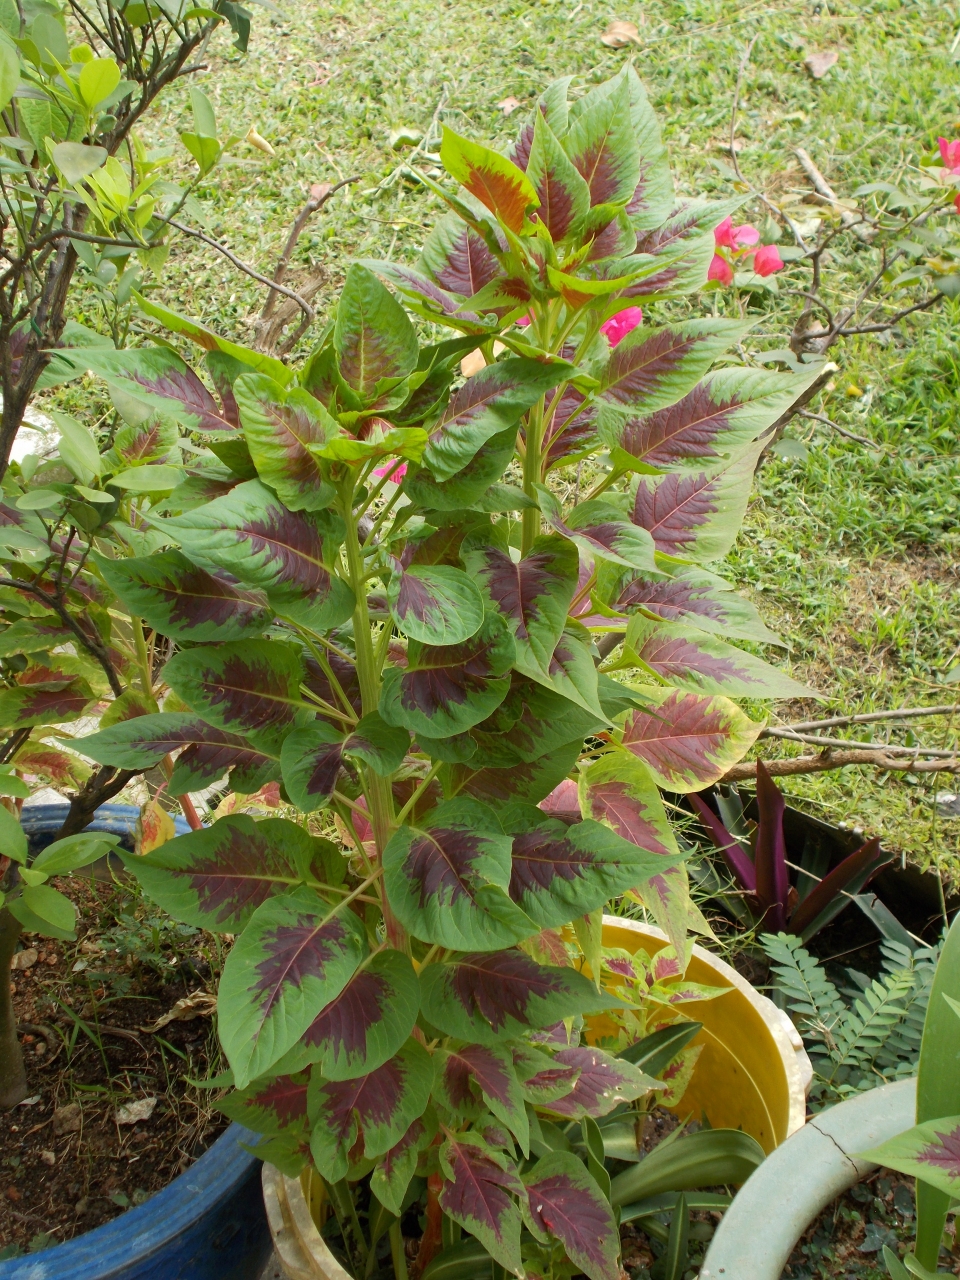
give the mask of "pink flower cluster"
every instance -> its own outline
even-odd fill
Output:
[[[948,140],[941,136],[938,140],[941,157],[944,166],[951,175],[960,175],[960,139]],[[958,213],[960,213],[960,192],[953,201]]]
[[[621,311],[600,326],[600,331],[608,340],[611,346],[616,346],[622,339],[642,322],[643,316],[642,308],[635,306],[630,306]],[[532,318],[528,315],[519,318],[515,323],[520,327],[528,327]]]
[[[726,287],[734,282],[734,265],[752,257],[754,273],[763,277],[769,276],[783,268],[784,264],[775,244],[759,245],[760,233],[752,224],[733,225],[729,216],[714,230],[716,250],[708,271],[708,280],[715,280]]]

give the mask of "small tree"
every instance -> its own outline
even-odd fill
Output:
[[[658,126],[636,75],[629,69],[570,104],[565,80],[548,88],[509,158],[446,131],[440,155],[459,192],[422,178],[452,209],[431,232],[417,266],[363,262],[350,266],[332,325],[299,373],[145,301],[147,313],[205,348],[201,378],[166,345],[127,352],[72,351],[63,358],[99,374],[167,434],[166,457],[100,475],[105,491],[123,493],[115,518],[130,555],[105,547],[94,559],[101,580],[151,632],[170,694],[159,712],[134,716],[74,744],[104,768],[140,771],[178,754],[168,789],[187,793],[230,771],[230,787],[245,794],[279,781],[287,817],[230,815],[128,862],[148,893],[179,920],[236,935],[219,990],[219,1030],[236,1087],[223,1108],[267,1136],[260,1153],[292,1174],[312,1160],[328,1189],[351,1267],[370,1274],[387,1225],[397,1276],[406,1271],[399,1223],[415,1173],[426,1178],[426,1225],[416,1269],[467,1231],[502,1268],[618,1280],[618,1238],[611,1198],[595,1121],[669,1089],[638,1068],[633,1043],[682,1017],[683,1002],[709,994],[685,981],[688,926],[705,928],[691,905],[680,851],[657,788],[689,793],[714,783],[747,750],[761,728],[730,699],[809,695],[807,688],[729,640],[774,641],[754,610],[711,569],[736,539],[765,433],[815,376],[711,366],[746,335],[747,324],[700,315],[662,323],[659,305],[702,288],[714,253],[714,233],[740,202],[676,201]],[[632,889],[666,930],[671,945],[650,963],[602,947],[603,904]],[[602,1011],[613,1021],[605,1050],[580,1044],[582,1016]],[[185,465],[172,456],[178,428],[210,446]],[[557,1126],[576,1120],[592,1153],[588,1171]],[[422,342],[408,312],[455,335]],[[710,1183],[742,1178],[744,1163],[711,1166]],[[678,1067],[678,1099],[692,1057]]]
[[[197,8],[179,0],[169,3],[70,0],[62,7],[49,0],[0,3],[0,106],[5,137],[0,142],[0,246],[4,263],[0,276],[0,478],[6,469],[14,440],[67,321],[69,292],[79,259],[84,258],[102,283],[120,277],[128,292],[136,278],[135,259],[155,267],[165,258],[169,223],[189,193],[161,192],[159,161],[140,146],[133,130],[160,94],[176,80],[196,69],[188,62],[224,20],[237,32],[237,46],[246,49],[250,15],[233,0],[214,0],[213,7]],[[212,112],[201,94],[196,131],[182,135],[204,176],[220,154]],[[117,157],[123,148],[130,158],[125,167]]]

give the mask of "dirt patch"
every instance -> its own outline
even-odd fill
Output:
[[[887,1170],[880,1170],[875,1175],[858,1183],[827,1207],[802,1237],[782,1274],[782,1280],[889,1280],[882,1254],[886,1245],[901,1257],[912,1244],[915,1230],[915,1203],[913,1182]],[[960,1254],[943,1248],[939,1263],[941,1273],[960,1275]],[[953,1222],[950,1218],[947,1233],[953,1235]]]
[[[221,1066],[209,999],[196,1001],[206,1011],[186,1020],[176,1017],[151,1034],[149,1029],[186,997],[215,990],[216,939],[150,914],[152,909],[120,886],[72,880],[63,886],[82,913],[77,942],[56,942],[25,934],[10,976],[28,1074],[29,1097],[11,1112],[0,1113],[0,1258],[48,1247],[100,1226],[163,1188],[202,1154],[229,1122],[212,1108],[209,1094],[187,1083],[213,1075]]]

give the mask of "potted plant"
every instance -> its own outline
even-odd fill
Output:
[[[892,1280],[935,1276],[947,1212],[957,1193],[955,1145],[960,1102],[955,1065],[960,1046],[960,929],[956,917],[946,936],[933,979],[926,1008],[917,1075],[859,1093],[817,1115],[770,1158],[742,1187],[711,1243],[700,1274],[704,1280],[748,1274],[758,1280],[777,1280],[798,1239],[829,1202],[880,1165],[917,1178],[917,1232],[915,1249],[901,1259],[886,1245],[882,1253]],[[869,1001],[877,1036],[890,1035],[894,1025],[880,1000]],[[768,1224],[763,1234],[754,1229],[758,1219]],[[784,1203],[783,1187],[790,1184],[790,1199]]]
[[[126,861],[151,896],[177,918],[234,936],[219,990],[219,1028],[234,1088],[222,1107],[265,1136],[256,1151],[291,1178],[310,1166],[321,1180],[344,1262],[356,1273],[406,1268],[401,1218],[422,1201],[426,1224],[412,1267],[422,1274],[443,1251],[465,1244],[506,1270],[580,1267],[594,1279],[617,1276],[618,1240],[600,1125],[620,1106],[637,1153],[633,1102],[670,1096],[671,1086],[631,1060],[654,1034],[675,1033],[686,1003],[732,998],[687,977],[688,928],[707,929],[690,902],[684,864],[657,788],[689,793],[715,783],[760,731],[731,699],[814,695],[786,674],[726,639],[769,640],[759,617],[708,566],[728,552],[742,518],[765,433],[815,378],[713,364],[747,333],[745,322],[706,316],[667,321],[665,303],[704,286],[720,227],[740,203],[676,202],[657,123],[634,71],[630,68],[570,104],[565,81],[548,88],[510,158],[446,131],[440,155],[459,192],[417,175],[449,205],[416,264],[352,264],[333,319],[302,369],[241,347],[144,298],[145,313],[206,349],[201,376],[164,345],[120,353],[73,351],[63,357],[210,446],[181,467],[156,466],[133,556],[106,547],[95,568],[123,604],[168,640],[163,709],[133,716],[75,744],[107,769],[149,769],[180,750],[168,789],[178,795],[229,769],[234,790],[279,783],[284,815],[257,821],[235,814]],[[633,889],[665,931],[661,950],[605,945],[603,906]],[[740,1133],[707,1135],[726,1161],[700,1170],[707,1182],[738,1181],[761,1149]],[[409,312],[456,335],[423,345]],[[603,1016],[603,1047],[580,1042],[583,1018]],[[676,1091],[692,1069],[692,1053],[672,1045]],[[566,467],[591,479],[587,494]]]

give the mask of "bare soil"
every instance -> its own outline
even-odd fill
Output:
[[[81,911],[77,942],[55,942],[25,933],[15,966],[10,975],[27,1068],[29,1097],[11,1112],[0,1113],[0,1257],[46,1248],[104,1224],[163,1188],[202,1154],[229,1122],[213,1109],[209,1095],[188,1082],[213,1075],[220,1066],[212,1016],[173,1019],[154,1033],[146,1030],[184,998],[213,988],[209,936],[165,922],[144,920],[142,902],[137,909],[124,886],[72,879],[63,886]],[[141,1110],[150,1111],[148,1099],[156,1099],[149,1118],[126,1124],[119,1109],[141,1102]]]

